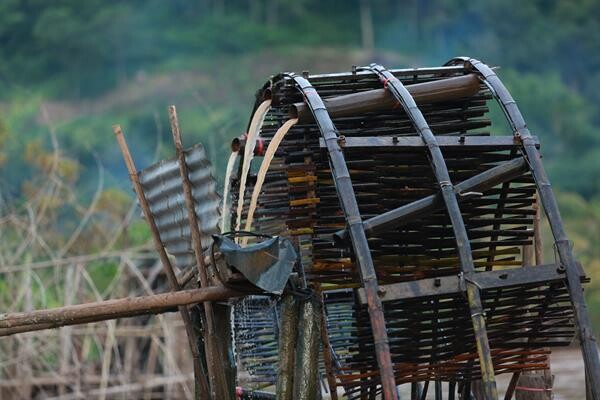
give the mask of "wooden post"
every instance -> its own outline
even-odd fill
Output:
[[[552,400],[552,394],[553,379],[549,368],[541,371],[526,371],[519,377],[515,386],[515,396],[516,400]],[[541,210],[538,199],[536,195],[533,205],[535,212],[533,227],[534,235],[533,245],[528,246],[531,250],[529,256],[528,265],[539,265],[543,264],[542,244],[541,223]],[[530,388],[535,390],[525,390]]]
[[[159,256],[172,291],[178,291],[180,287],[169,259],[161,239],[147,200],[143,191],[136,168],[123,134],[121,127],[118,125],[114,125],[113,130],[123,156],[131,180],[139,202],[145,217],[150,227],[156,251],[158,252]],[[196,396],[197,399],[202,398],[206,399],[210,398],[208,383],[205,376],[201,373],[202,369],[197,346],[197,337],[194,331],[189,311],[185,306],[180,306],[179,310],[183,320],[187,334],[190,347],[192,353],[196,385],[197,385]]]
[[[193,249],[201,287],[209,287],[209,282],[204,261],[203,250],[201,239],[200,222],[195,210],[195,202],[193,197],[191,184],[181,138],[180,127],[175,106],[171,105],[168,109],[169,118],[179,166],[185,202],[187,210]],[[235,387],[228,384],[225,378],[225,364],[228,360],[225,354],[220,354],[217,344],[217,333],[215,329],[215,315],[211,302],[203,302],[206,325],[206,330],[204,336],[205,350],[211,396],[212,399],[235,399]],[[230,332],[217,332],[221,335],[230,336]]]
[[[293,400],[293,384],[295,360],[295,348],[298,326],[299,303],[290,293],[284,295],[282,302],[281,319],[281,326],[279,332],[279,359],[278,374],[276,388],[276,398],[279,400]]]
[[[296,343],[296,354],[293,387],[293,400],[316,400],[319,398],[320,390],[318,375],[319,350],[320,336],[321,311],[319,303],[311,298],[302,301],[300,308],[300,320],[298,324],[298,337]]]

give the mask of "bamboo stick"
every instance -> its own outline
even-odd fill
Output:
[[[582,354],[585,363],[586,377],[591,381],[590,390],[592,399],[600,400],[600,357],[596,340],[592,328],[581,284],[578,275],[578,267],[564,228],[556,200],[541,160],[541,156],[533,141],[532,136],[516,103],[504,85],[491,68],[477,59],[458,58],[449,63],[461,62],[480,73],[486,83],[503,110],[516,138],[522,142],[525,157],[526,157],[538,189],[538,195],[550,226],[560,260],[566,271],[568,288],[571,296]]]
[[[15,333],[19,333],[79,324],[109,320],[120,318],[151,314],[158,314],[171,311],[176,307],[181,307],[206,301],[220,301],[242,296],[241,293],[223,286],[214,286],[207,288],[193,289],[146,296],[132,297],[66,306],[57,308],[16,313],[9,313],[0,315],[0,336],[5,336]]]
[[[172,291],[178,291],[180,287],[165,249],[160,238],[160,235],[141,185],[138,174],[121,128],[119,125],[114,125],[113,130],[121,151],[133,185],[141,207],[145,217],[150,227],[154,242],[155,248],[158,253]],[[197,346],[197,336],[193,328],[190,313],[186,307],[181,306],[179,311],[184,322],[193,359],[194,370],[198,387],[204,398],[209,398],[209,394],[208,383],[205,376],[201,373],[202,369]],[[198,392],[196,395],[198,399]]]
[[[313,114],[320,132],[327,145],[331,169],[338,197],[341,204],[345,219],[349,227],[349,233],[361,277],[368,298],[368,309],[376,351],[375,351],[381,379],[384,400],[398,400],[392,362],[382,303],[378,295],[378,285],[376,272],[364,229],[349,171],[340,144],[335,126],[323,104],[323,101],[307,79],[297,76],[291,76],[297,87],[303,94],[307,103]]]
[[[201,287],[209,287],[201,239],[200,222],[195,210],[195,204],[192,193],[191,183],[189,179],[188,170],[182,143],[179,123],[175,106],[171,105],[168,109],[170,124],[182,181],[182,185],[188,217],[192,242],[200,284]],[[228,359],[219,353],[216,341],[215,316],[211,302],[203,302],[206,325],[206,332],[204,336],[205,350],[211,398],[216,399],[232,399],[235,395],[233,388],[228,386],[224,375],[225,371],[224,363]]]
[[[473,262],[472,251],[463,218],[458,204],[457,195],[453,188],[447,166],[436,139],[412,96],[398,79],[383,67],[373,64],[368,68],[379,76],[410,118],[415,129],[428,146],[429,160],[440,189],[453,229],[456,241],[456,247],[460,260],[461,271],[466,282],[466,290],[479,357],[483,389],[486,400],[493,400],[498,398],[493,365],[480,292],[478,288],[472,281],[475,270]]]
[[[320,316],[320,330],[323,353],[323,359],[325,367],[325,371],[330,393],[331,400],[338,400],[333,355],[327,327],[327,323],[326,310],[322,291],[318,292],[321,311]]]

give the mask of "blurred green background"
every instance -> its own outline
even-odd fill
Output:
[[[99,175],[97,159],[103,167],[106,182],[100,207],[115,208],[131,197],[128,180],[110,126],[117,122],[123,126],[139,168],[149,165],[155,158],[172,155],[166,112],[167,104],[177,105],[186,146],[202,140],[208,150],[221,182],[230,139],[244,131],[256,90],[273,74],[284,70],[330,72],[376,61],[390,67],[438,66],[454,56],[469,55],[501,67],[499,73],[519,103],[533,133],[541,138],[545,164],[555,187],[576,253],[594,281],[586,290],[595,326],[600,327],[600,118],[600,1],[591,0],[497,0],[481,1],[449,0],[292,0],[131,0],[115,1],[93,0],[2,0],[0,6],[0,203],[5,210],[27,200],[51,150],[49,130],[54,131],[62,153],[61,172],[82,198],[91,198]],[[510,133],[501,124],[495,133]],[[547,246],[548,257],[552,257],[551,246]]]

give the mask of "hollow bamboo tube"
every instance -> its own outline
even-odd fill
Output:
[[[402,107],[387,89],[377,89],[322,99],[324,104],[331,118],[352,116],[372,112],[379,112]],[[479,91],[480,82],[476,74],[468,74],[468,75],[409,85],[406,88],[417,104],[443,102],[473,96]],[[290,110],[290,118],[298,118],[299,123],[304,123],[312,120],[313,118],[310,108],[304,103],[294,103]]]

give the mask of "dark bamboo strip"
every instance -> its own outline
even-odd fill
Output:
[[[582,286],[578,278],[578,270],[574,256],[562,222],[559,209],[548,178],[542,163],[540,153],[532,141],[532,136],[516,103],[502,82],[490,67],[476,59],[458,58],[449,63],[461,63],[479,72],[503,110],[513,130],[514,136],[522,142],[524,153],[534,177],[538,190],[539,196],[553,234],[556,248],[561,262],[566,270],[569,290],[575,315],[577,330],[585,365],[586,376],[590,383],[590,392],[593,400],[600,400],[600,356],[586,306]]]
[[[168,112],[182,183],[182,187],[187,210],[193,249],[201,288],[205,288],[210,286],[208,279],[204,260],[199,220],[195,210],[195,202],[193,198],[191,184],[188,173],[188,169],[182,143],[180,127],[175,106],[168,106]],[[231,400],[235,399],[235,389],[232,382],[228,382],[224,374],[233,367],[225,365],[229,359],[226,354],[220,354],[215,327],[215,315],[211,302],[203,302],[204,312],[204,318],[206,325],[204,336],[205,352],[211,398],[215,399]],[[229,337],[231,333],[223,332],[218,332]],[[219,317],[227,319],[228,313]]]
[[[405,112],[411,119],[416,130],[426,143],[428,147],[431,165],[441,190],[454,231],[457,249],[461,262],[461,268],[466,282],[467,294],[473,327],[475,333],[480,362],[484,395],[487,400],[494,400],[498,398],[491,354],[487,334],[479,290],[472,282],[475,270],[469,241],[458,203],[443,156],[435,138],[409,92],[395,76],[381,66],[372,65],[368,68],[376,73],[384,84],[401,104]]]
[[[321,319],[320,323],[321,325],[320,330],[323,353],[323,359],[325,366],[326,379],[327,379],[331,400],[338,400],[336,380],[335,376],[333,352],[327,327],[327,323],[326,310],[323,297],[323,293],[320,290],[318,293],[321,311],[320,315]]]
[[[348,224],[354,252],[368,300],[368,307],[383,390],[383,396],[385,400],[397,400],[396,385],[389,350],[388,336],[386,330],[382,304],[378,296],[378,287],[377,278],[363,226],[350,176],[338,140],[337,131],[329,116],[321,98],[310,84],[308,80],[298,76],[290,75],[297,87],[302,93],[327,144],[332,173],[340,202]]]
[[[149,224],[153,238],[155,248],[159,256],[172,291],[177,291],[181,289],[179,283],[160,237],[160,235],[141,185],[136,168],[123,134],[121,127],[118,125],[114,125],[113,130],[121,151],[131,180],[139,202],[147,222]],[[197,344],[198,338],[193,326],[189,310],[184,306],[180,306],[179,310],[183,320],[192,354],[196,387],[195,399],[211,399],[209,385],[205,375],[202,372],[203,369]]]
[[[365,233],[370,236],[371,234],[385,232],[386,229],[395,228],[402,225],[403,222],[412,220],[419,216],[441,208],[443,207],[443,200],[439,194],[435,194],[400,207],[364,221]],[[511,179],[523,173],[526,167],[525,161],[520,159],[515,159],[483,172],[458,184],[454,188],[455,192],[464,196],[465,193],[476,191],[483,191],[500,183]],[[334,233],[334,239],[338,240],[344,240],[348,234],[345,230]]]

